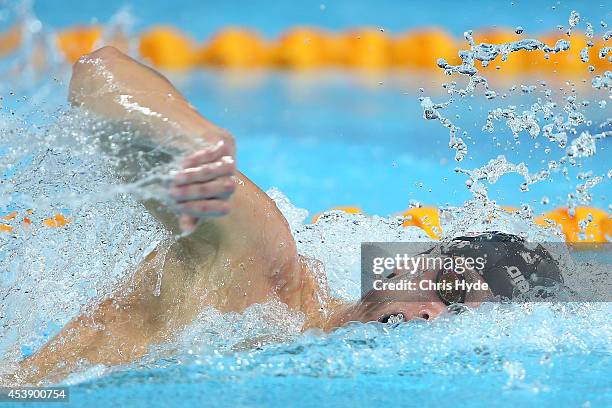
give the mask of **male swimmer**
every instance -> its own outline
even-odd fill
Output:
[[[305,318],[304,330],[311,328],[329,330],[351,321],[393,321],[400,315],[403,321],[418,318],[433,319],[455,303],[477,305],[489,296],[491,292],[466,297],[461,291],[418,290],[401,301],[387,302],[389,292],[373,290],[356,303],[346,303],[331,297],[324,281],[313,272],[306,261],[300,257],[286,221],[271,199],[235,167],[235,145],[231,135],[202,117],[164,76],[110,47],[105,47],[81,58],[74,66],[69,95],[72,104],[125,131],[116,133],[124,135],[135,129],[149,138],[151,143],[181,151],[184,156],[183,169],[175,174],[170,189],[175,205],[160,210],[159,204],[144,203],[164,227],[176,234],[182,233],[179,239],[159,245],[113,293],[69,323],[39,351],[22,361],[14,382],[30,384],[59,381],[72,371],[94,364],[114,365],[128,363],[145,355],[151,345],[172,341],[174,335],[191,322],[204,307],[211,306],[223,312],[239,312],[253,304],[276,298],[294,310],[302,312]],[[497,278],[491,273],[465,275],[466,279],[487,281],[493,294],[511,295],[517,279],[506,273]],[[548,262],[549,266],[540,268],[524,262],[522,275],[543,274],[560,280],[555,264]],[[463,239],[495,240],[499,238],[520,244],[514,237],[491,233]],[[430,270],[413,279],[447,280],[447,273]],[[495,263],[501,269],[507,255],[500,253]]]

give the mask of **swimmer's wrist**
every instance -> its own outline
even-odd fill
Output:
[[[209,121],[193,110],[186,110],[181,113],[184,117],[179,120],[181,131],[189,141],[191,152],[196,151],[221,141],[234,147],[234,139],[230,132],[220,127]]]

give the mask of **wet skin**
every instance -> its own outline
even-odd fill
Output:
[[[154,143],[181,151],[184,156],[183,170],[176,174],[169,192],[177,204],[170,209],[160,208],[160,203],[146,202],[147,209],[173,234],[182,234],[179,239],[161,243],[119,287],[99,303],[88,308],[36,353],[22,362],[14,381],[18,383],[35,383],[60,380],[83,363],[111,365],[128,363],[145,355],[150,345],[170,341],[208,305],[225,312],[239,312],[253,304],[276,298],[305,315],[304,330],[311,328],[329,330],[352,321],[379,320],[390,314],[402,313],[406,319],[423,318],[431,320],[448,309],[432,290],[416,292],[401,302],[385,302],[385,292],[374,292],[357,304],[344,303],[330,296],[324,280],[309,268],[310,264],[300,257],[286,221],[271,199],[235,167],[235,142],[229,133],[203,118],[162,75],[110,47],[105,47],[81,58],[74,66],[70,87],[70,102],[100,119],[121,127],[138,130]],[[159,275],[161,279],[160,292],[156,293]],[[475,306],[481,299],[472,299]]]
[[[436,291],[432,289],[399,292],[390,290],[372,290],[362,297],[361,301],[348,308],[340,320],[335,324],[343,324],[353,321],[365,322],[386,320],[389,316],[401,314],[406,321],[417,319],[430,320],[448,311],[448,306],[442,302]],[[398,282],[402,280],[409,280],[415,282],[415,287],[419,288],[421,281],[436,282],[437,271],[429,270],[414,275],[404,274],[393,277],[389,282]],[[476,307],[491,298],[492,293],[488,290],[476,290],[468,291],[464,305],[470,307]],[[465,280],[471,283],[484,282],[483,278],[475,271],[466,271],[464,275]]]

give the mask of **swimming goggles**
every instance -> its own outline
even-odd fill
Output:
[[[466,294],[467,290],[465,285],[459,283],[465,280],[463,273],[458,273],[452,270],[446,270],[442,269],[437,273],[436,280],[436,294],[445,305],[449,306],[451,305],[465,302]]]

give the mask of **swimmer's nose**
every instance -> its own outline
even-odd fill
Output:
[[[406,303],[403,308],[405,311],[404,313],[407,320],[420,319],[426,320],[430,320],[434,319],[443,313],[447,311],[447,306],[440,302],[416,302],[414,303]]]

